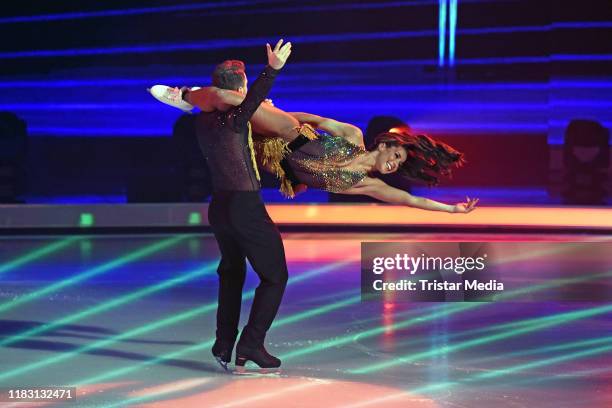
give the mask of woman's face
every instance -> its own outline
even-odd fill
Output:
[[[381,143],[377,148],[379,152],[375,165],[377,171],[383,174],[395,173],[399,168],[401,164],[405,162],[407,155],[405,148],[401,146],[394,146]]]

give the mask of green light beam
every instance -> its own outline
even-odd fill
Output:
[[[480,380],[494,378],[505,375],[517,373],[529,369],[542,367],[557,364],[555,363],[565,362],[581,358],[588,357],[612,351],[612,345],[608,345],[593,349],[580,351],[573,353],[525,364],[518,365],[500,370],[478,374],[463,379],[459,381],[447,382],[433,384],[409,390],[411,394],[418,395],[442,390],[446,391],[451,388]],[[405,397],[406,393],[402,391],[382,397],[361,402],[342,406],[342,408],[358,408],[375,405],[380,406],[384,403],[398,398]]]
[[[349,335],[332,339],[307,347],[299,349],[281,356],[282,359],[289,359],[321,351],[327,348],[341,346],[352,342],[361,337],[369,337],[384,334],[388,329],[396,330],[409,327],[434,320],[438,318],[452,315],[491,304],[488,302],[471,302],[469,303],[460,303],[451,305],[443,304],[444,308],[426,315],[409,319],[401,322],[394,323],[391,325],[373,328],[361,332],[355,335]],[[599,273],[572,278],[560,279],[554,281],[517,289],[497,296],[498,299],[510,299],[514,296],[538,291],[572,282],[584,281],[598,278],[610,276],[612,272],[609,271],[604,273]]]
[[[298,276],[297,279],[305,279],[309,277],[311,277],[306,274],[302,274]],[[466,308],[466,307],[461,307],[460,309],[462,310]],[[438,314],[439,313],[435,313],[434,316],[437,316]],[[295,279],[293,279],[293,282],[295,282]],[[471,306],[467,307],[467,308],[471,308]],[[419,318],[418,318],[418,320],[423,320]],[[472,305],[474,305],[473,303]]]
[[[101,347],[112,342],[125,338],[148,332],[155,329],[166,326],[188,318],[193,317],[204,310],[211,310],[210,304],[190,311],[185,312],[180,315],[165,319],[162,321],[136,328],[126,333],[108,339],[102,342],[97,342],[92,345],[85,347],[86,351],[94,348]],[[478,303],[472,303],[470,304],[461,304],[457,307],[451,308],[451,312],[456,312],[465,310],[482,305]],[[435,318],[448,313],[448,311],[442,311],[442,313],[437,312],[427,317],[430,319]],[[410,319],[409,323],[421,323],[427,319],[420,316],[420,318]],[[535,285],[535,286],[546,287],[555,286],[564,282],[556,282],[552,284]],[[83,347],[68,354],[73,355],[83,351]],[[572,279],[570,280],[583,280],[592,278],[592,276]],[[304,274],[296,278],[306,278],[306,275],[315,275],[314,274]],[[48,364],[43,361],[36,364],[36,368],[42,363],[43,366]],[[19,370],[20,372],[27,371],[29,366]],[[528,288],[528,291],[536,290],[533,288]],[[0,375],[0,378],[4,378],[6,375]],[[297,351],[300,354],[308,354],[306,353]],[[58,358],[53,358],[54,363]],[[396,324],[395,327],[402,327]],[[406,325],[405,321],[402,326]],[[216,305],[212,305],[213,309]],[[386,331],[386,328],[381,329]],[[59,358],[62,360],[65,358]]]
[[[141,326],[135,328],[120,334],[112,336],[106,339],[100,340],[73,350],[50,357],[46,359],[27,364],[0,374],[0,381],[22,374],[58,363],[87,352],[114,344],[120,341],[141,335],[190,319],[197,318],[200,314],[214,310],[215,305],[209,304],[167,317],[161,320]]]
[[[51,254],[65,248],[77,240],[82,239],[79,237],[70,237],[44,246],[33,251],[27,253],[19,257],[7,262],[4,262],[0,267],[0,274],[6,273],[22,266],[28,263]]]
[[[553,315],[543,318],[539,318],[541,323],[537,324],[533,324],[523,328],[511,331],[507,331],[458,343],[451,346],[445,346],[438,350],[431,350],[415,354],[411,354],[410,357],[396,357],[392,360],[374,364],[357,369],[348,370],[347,372],[351,374],[366,374],[404,364],[451,353],[457,351],[514,337],[581,319],[607,313],[612,311],[612,304],[583,310],[575,311]]]
[[[590,356],[607,352],[612,350],[612,344],[607,344],[607,345],[589,349],[577,351],[572,353],[531,362],[508,367],[476,375],[474,379],[476,381],[486,379],[490,379],[505,375],[550,365]],[[612,343],[612,336],[608,336],[608,343]]]
[[[435,384],[420,388],[414,391],[421,393],[436,391],[443,389],[445,390],[454,386],[461,385],[477,381],[486,380],[514,374],[536,368],[547,366],[578,359],[592,356],[612,351],[612,344],[609,344],[590,349],[577,351],[572,353],[516,365],[500,369],[496,369],[491,371],[474,375],[461,380],[462,381],[447,382]],[[612,343],[612,335],[608,339],[609,343]]]
[[[564,373],[555,373],[554,377],[550,377],[530,378],[527,380],[530,384],[569,379],[576,378],[587,378],[600,375],[605,374],[612,372],[612,368],[608,367],[600,368],[581,370],[576,370]],[[525,382],[523,381],[519,381],[518,384]]]
[[[554,376],[548,377],[540,377],[534,378],[533,376],[521,379],[522,380],[513,381],[509,382],[513,385],[528,384],[532,385],[538,383],[553,381],[564,380],[570,378],[585,378],[607,373],[612,371],[612,368],[605,367],[607,368],[599,368],[595,369],[583,370],[571,371],[567,373],[555,373]],[[609,335],[606,342],[600,342],[606,344],[612,344],[612,339]],[[565,345],[561,344],[563,345],[559,345],[560,348]]]
[[[548,316],[537,317],[493,325],[481,328],[471,329],[453,333],[446,336],[449,340],[452,339],[461,338],[477,334],[501,331],[507,329],[521,328],[539,323],[543,319],[550,319],[550,315]],[[524,351],[509,353],[498,356],[481,358],[474,360],[470,360],[472,363],[488,361],[492,359],[504,358],[508,356],[528,355],[532,353],[529,351]],[[416,345],[425,343],[429,343],[429,338],[422,338],[420,339],[409,339],[411,340],[395,343],[399,346]],[[540,352],[556,351],[556,346],[551,346],[542,349]],[[593,344],[598,344],[597,338],[586,341],[588,342],[593,341]],[[359,335],[356,335],[354,340],[356,341]],[[536,349],[532,349],[536,355]]]
[[[77,313],[45,324],[7,338],[0,341],[0,347],[7,346],[26,339],[52,330],[97,314],[105,312],[126,304],[137,300],[141,298],[172,287],[215,271],[216,263],[214,265],[210,264],[206,266],[150,286],[145,287],[136,291],[112,300],[81,311]]]
[[[498,355],[468,360],[470,364],[481,363],[500,360],[508,358],[519,357],[526,357],[528,356],[567,350],[575,348],[583,348],[610,342],[612,338],[608,337],[599,337],[595,338],[585,339],[566,343],[556,344],[540,347]]]
[[[543,288],[552,287],[564,284],[568,282],[584,280],[585,279],[592,279],[592,277],[576,278],[567,279],[558,281],[552,284],[544,284],[538,285],[528,288],[521,289],[514,291],[518,294],[522,292],[530,292],[539,290]],[[214,343],[210,341],[205,343],[180,350],[176,352],[160,357],[163,360],[168,359],[194,351],[209,347]],[[109,374],[113,377],[124,374],[138,368],[127,367],[119,372],[113,372]],[[106,375],[95,377],[86,381],[88,382],[94,382],[108,378],[108,372]],[[465,309],[469,309],[472,307],[456,307],[450,310],[459,312]],[[158,362],[157,359],[141,363],[145,365],[153,364]],[[596,274],[594,277],[602,276],[602,274]],[[516,321],[508,324],[516,325]],[[438,311],[432,315],[439,315]],[[423,320],[423,318],[417,318],[417,320]],[[480,302],[476,306],[482,305]],[[387,330],[386,326],[383,330]],[[287,358],[286,356],[282,358]]]
[[[110,371],[82,381],[77,385],[92,384],[132,372],[146,366],[155,364],[185,355],[193,352],[202,350],[210,347],[214,344],[214,339],[210,339],[205,342],[190,346],[140,363],[119,369]],[[322,314],[360,302],[360,294],[341,301],[311,309],[306,312],[280,319],[274,322],[273,328],[279,327]],[[252,297],[255,291],[249,291],[248,297]]]
[[[140,326],[123,333],[112,336],[61,354],[57,355],[10,370],[0,374],[0,381],[37,369],[61,362],[78,355],[103,347],[110,345],[129,338],[141,335],[169,326],[176,324],[182,321],[194,318],[201,314],[215,310],[217,306],[216,301],[208,304],[195,308],[170,316],[158,321]],[[329,265],[307,272],[303,273],[290,280],[292,284],[321,274],[337,268],[346,262],[342,262]],[[242,298],[253,298],[255,290],[250,290]]]
[[[187,236],[179,236],[170,238],[154,244],[146,246],[138,250],[114,260],[88,270],[77,275],[50,285],[46,287],[24,295],[14,300],[0,304],[0,312],[5,312],[21,305],[37,299],[43,296],[63,288],[74,285],[92,277],[109,271],[172,246],[185,239]]]
[[[361,299],[361,295],[357,295],[330,304],[311,309],[292,315],[286,317],[278,320],[272,327],[281,326],[297,322],[318,315],[349,306],[359,303]]]
[[[273,389],[271,391],[254,394],[244,398],[221,405],[216,405],[217,408],[241,407],[250,406],[250,403],[255,403],[258,401],[272,397],[276,397],[283,394],[291,393],[297,391],[303,391],[304,389],[316,387],[325,382],[325,380],[315,379],[317,380],[300,383],[288,387],[284,387],[279,390]],[[123,401],[116,402],[108,405],[103,405],[103,408],[114,408],[124,406],[130,406],[127,404],[138,404],[155,401],[158,397],[166,397],[177,392],[173,390],[169,390],[155,395],[146,395],[129,398]]]
[[[93,384],[133,372],[143,367],[156,364],[182,356],[190,353],[207,349],[213,346],[214,338],[207,341],[171,352],[157,357],[153,359],[141,362],[134,365],[127,366],[120,369],[110,371],[81,381],[76,385],[81,386],[88,384]],[[349,306],[360,301],[360,295],[342,301],[312,309],[307,312],[301,313],[297,316],[289,316],[274,323],[273,328],[277,328],[332,311],[338,309]]]
[[[286,360],[321,351],[331,347],[335,347],[347,344],[353,342],[356,338],[376,336],[381,334],[390,329],[396,330],[420,324],[451,314],[474,308],[478,306],[475,302],[468,304],[461,304],[448,307],[450,311],[445,307],[431,313],[421,316],[414,317],[401,322],[393,323],[392,325],[372,328],[361,332],[356,335],[349,335],[327,340],[309,347],[304,347],[285,354],[279,358]]]
[[[212,346],[213,342],[211,339],[210,341],[178,350],[174,352],[163,355],[154,359],[143,362],[133,366],[125,367],[121,369],[115,370],[98,375],[82,381],[80,384],[88,384],[95,383],[126,374],[134,371],[146,366],[159,363],[168,360],[193,352],[208,348]],[[273,327],[277,327],[285,323],[283,320],[279,320]],[[439,311],[433,314],[436,315],[443,314],[445,311]],[[416,318],[410,320],[423,321],[423,318]],[[463,305],[459,305],[459,307],[455,307],[455,309],[464,309]],[[329,305],[321,307],[323,309],[329,309]],[[592,278],[587,276],[582,279],[587,279]]]
[[[531,259],[554,254],[566,249],[555,246],[521,253],[510,256],[506,256],[489,263],[495,265]],[[497,295],[502,301],[504,297],[511,297],[522,292],[527,293],[531,291],[535,291],[578,281],[585,280],[582,278],[565,278],[567,279],[558,281],[552,285],[546,283],[512,291],[501,295]],[[590,241],[569,244],[568,246],[575,250],[580,250],[580,248],[591,243]],[[494,330],[490,327],[485,328],[474,329],[473,334],[482,331],[489,331]],[[409,310],[398,314],[394,314],[394,318],[398,316],[403,316],[414,312]],[[359,323],[379,319],[379,317],[375,317],[354,322]],[[518,324],[524,324],[520,322],[512,322],[507,323],[508,327],[514,327]],[[601,275],[594,275],[592,279],[599,277],[609,276],[608,272]],[[432,272],[422,277],[428,277],[432,276]],[[470,331],[464,332],[464,334],[473,333]]]
[[[349,289],[341,291],[323,294],[318,296],[310,296],[307,302],[315,304],[326,302],[329,300],[334,300],[338,298],[342,298],[348,296],[352,296],[360,293],[360,289],[356,289],[352,288],[353,289]]]

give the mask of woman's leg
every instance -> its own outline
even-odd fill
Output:
[[[268,103],[262,103],[251,119],[254,131],[265,136],[282,138],[284,141],[289,142],[293,141],[299,134],[298,130],[300,123],[298,120],[289,114],[275,107]]]

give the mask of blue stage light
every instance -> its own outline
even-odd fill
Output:
[[[281,0],[244,0],[242,1],[228,1],[187,4],[168,6],[138,8],[95,11],[74,12],[27,16],[17,16],[0,18],[0,24],[40,22],[68,20],[92,18],[125,16],[149,14],[179,12],[203,10],[250,5],[262,3],[275,3]]]
[[[455,58],[456,38],[457,16],[457,6],[458,0],[450,0],[449,19],[449,66],[452,67],[455,65]]]
[[[439,0],[439,13],[438,44],[438,66],[443,68],[445,59],[445,49],[446,31],[447,9],[447,0]]]

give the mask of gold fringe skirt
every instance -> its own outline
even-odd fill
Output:
[[[281,138],[275,137],[272,138],[255,135],[253,139],[256,156],[266,170],[276,175],[280,182],[280,192],[287,198],[294,198],[295,194],[291,180],[289,180],[281,164],[282,160],[291,152],[288,142]],[[318,134],[310,124],[304,124],[299,127],[294,128],[298,131],[298,134],[303,136],[310,140],[314,140],[318,138]]]

